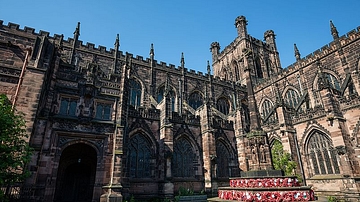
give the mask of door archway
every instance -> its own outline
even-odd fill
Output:
[[[97,153],[95,149],[88,145],[82,143],[78,143],[65,148],[61,155],[59,165],[57,176],[55,196],[55,202],[90,202],[92,201],[95,178],[97,161]]]

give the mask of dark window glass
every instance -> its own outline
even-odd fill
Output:
[[[135,134],[130,140],[129,149],[128,147],[129,165],[129,173],[130,177],[135,178],[140,178],[151,177],[150,161],[151,159],[151,145],[144,136],[140,134]]]
[[[170,94],[171,108],[172,111],[175,111],[175,98],[176,100],[175,92],[172,90],[170,90],[169,93]],[[165,86],[163,86],[158,90],[157,99],[158,103],[159,103],[163,100],[165,88]]]
[[[325,75],[329,83],[332,88],[337,90],[340,91],[341,89],[340,83],[338,81],[334,76],[328,73],[325,73]]]
[[[227,99],[225,98],[220,98],[219,100],[218,98],[217,105],[217,110],[218,110],[224,114],[227,115],[229,114],[230,105]]]
[[[109,120],[111,119],[111,106],[110,104],[106,104],[98,103],[96,107],[96,115],[95,117],[96,119]]]
[[[230,153],[224,144],[225,143],[219,142],[218,142],[216,146],[216,150],[217,156],[216,160],[217,164],[217,177],[231,177],[230,166],[229,168],[230,163],[230,159],[231,157]]]
[[[70,98],[61,98],[61,102],[60,107],[59,114],[71,116],[76,116],[77,102],[77,100]]]
[[[203,104],[203,99],[201,95],[197,92],[192,93],[189,97],[189,104],[192,108],[196,110],[198,108]]]
[[[135,80],[133,79],[131,79],[129,83],[130,91],[130,102],[129,104],[136,107],[141,105],[141,95],[142,91],[141,84]]]
[[[194,177],[194,172],[193,163],[195,159],[195,154],[191,145],[186,139],[182,138],[175,142],[174,148],[174,152],[172,160],[173,170],[174,177]]]

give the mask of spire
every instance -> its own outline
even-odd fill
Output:
[[[184,60],[184,55],[182,51],[181,56],[181,67],[184,68],[185,61]]]
[[[78,22],[77,26],[74,32],[74,41],[72,47],[72,51],[69,58],[70,62],[70,64],[73,64],[75,55],[76,55],[75,52],[76,52],[75,50],[77,46],[78,42],[78,39],[80,35],[80,22]]]
[[[207,64],[207,72],[210,77],[211,71],[209,61],[208,59]]]
[[[76,41],[80,35],[80,22],[78,22],[77,26],[74,32],[74,40],[76,37]]]
[[[116,39],[114,46],[115,50],[118,51],[120,44],[119,38],[119,34],[117,34]]]
[[[339,37],[338,32],[332,21],[330,20],[331,35],[332,34],[334,40],[338,39]]]
[[[300,53],[295,43],[294,44],[294,49],[296,61],[299,61],[301,57]]]
[[[153,43],[151,43],[150,54],[149,54],[151,59],[154,59],[154,52]]]

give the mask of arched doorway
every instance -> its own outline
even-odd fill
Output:
[[[97,160],[97,153],[92,147],[82,143],[78,143],[67,147],[62,153],[61,155],[57,177],[55,196],[55,202],[91,202],[93,193],[95,179]]]

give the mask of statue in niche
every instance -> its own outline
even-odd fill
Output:
[[[253,164],[257,162],[257,155],[256,148],[253,144],[251,147],[251,159]]]
[[[262,146],[261,144],[260,149],[260,162],[264,162],[262,163],[266,162],[266,150],[263,144]]]

